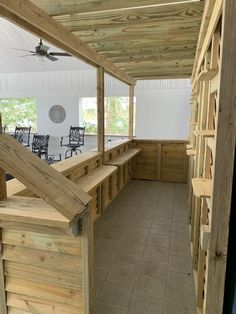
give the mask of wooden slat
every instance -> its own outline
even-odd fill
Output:
[[[129,139],[131,139],[132,141],[133,136],[134,120],[134,87],[135,86],[131,85],[129,87]]]
[[[104,104],[104,96],[105,98],[104,91],[104,70],[102,67],[98,67],[97,70],[97,133],[98,151],[102,153],[104,152],[104,139],[105,135],[104,134],[105,130],[104,119],[104,109],[105,111]]]
[[[215,135],[215,130],[196,130],[194,131],[195,135],[197,135],[203,137],[214,137]]]
[[[81,237],[72,238],[72,237],[59,236],[34,232],[12,230],[10,229],[4,229],[2,236],[2,243],[5,244],[14,245],[27,248],[38,249],[48,251],[63,253],[67,254],[80,255],[82,254],[82,242]]]
[[[32,3],[31,1],[27,0],[18,1],[12,0],[0,0],[1,15],[6,18],[19,25],[38,36],[65,50],[75,56],[93,65],[103,67],[110,73],[116,77],[129,84],[135,84],[135,81],[109,61],[102,56],[98,55],[95,50],[87,45],[65,28]]]
[[[187,156],[191,156],[196,155],[196,150],[194,149],[187,149],[186,152]]]
[[[121,166],[128,162],[129,161],[139,153],[141,149],[133,148],[131,149],[130,149],[116,157],[111,160],[106,162],[107,165]]]
[[[200,24],[203,10],[203,1],[198,2],[173,4],[172,6],[151,6],[144,8],[140,7],[127,10],[117,10],[106,12],[99,12],[95,11],[94,13],[86,14],[63,15],[54,18],[71,31],[75,31],[92,30],[96,29],[98,31],[113,27],[113,28],[122,26],[125,29],[129,31],[128,27],[130,26],[139,28],[140,25],[152,27],[158,27],[165,31],[164,22],[169,25],[174,24],[177,28],[180,22],[183,26],[189,23],[193,25],[197,23]]]
[[[40,297],[34,297],[36,298],[26,295],[20,294],[8,293],[8,296],[7,303],[10,308],[14,307],[17,309],[13,311],[9,309],[9,314],[21,314],[20,310],[21,311],[26,311],[27,313],[28,314],[31,309],[34,313],[41,314],[46,314],[44,313],[53,314],[69,314],[67,313],[74,314],[78,314],[78,308],[64,304],[59,302],[59,300],[52,301],[48,301],[38,298]]]
[[[27,265],[30,265],[50,269],[61,271],[67,271],[77,273],[82,267],[82,256],[78,256],[69,254],[53,252],[25,248],[12,245],[4,245],[3,250],[3,259],[7,261],[18,262],[23,263],[27,269]]]
[[[16,262],[6,261],[4,270],[5,276],[13,278],[25,280],[53,285],[70,289],[70,288],[75,289],[81,290],[83,287],[83,278],[82,269],[80,269],[75,273],[50,269],[29,265],[22,264]]]
[[[60,287],[56,287],[52,285],[47,284],[47,286],[44,285],[46,284],[32,282],[25,280],[9,277],[7,277],[6,284],[6,290],[11,293],[27,295],[31,297],[35,297],[35,298],[39,297],[48,301],[53,301],[60,300],[60,303],[68,304],[69,305],[73,304],[74,307],[81,308],[81,304],[83,304],[83,294],[78,290],[69,289]]]
[[[213,180],[209,179],[193,178],[192,181],[193,190],[194,194],[198,197],[211,197],[212,195],[212,181]]]
[[[54,207],[63,215],[70,220],[74,219],[76,215],[81,215],[91,198],[85,193],[64,177],[54,169],[45,163],[45,162],[34,155],[26,148],[13,138],[8,135],[2,134],[0,137],[0,165],[6,170],[23,183],[32,191]]]
[[[135,7],[140,7],[143,9],[148,6],[160,6],[165,5],[169,6],[183,1],[184,0],[145,0],[145,2],[141,0],[118,0],[120,1],[112,0],[107,1],[101,0],[95,2],[91,0],[77,0],[76,2],[73,0],[66,0],[66,4],[64,0],[32,0],[34,3],[44,10],[50,15],[57,16],[57,15],[74,14],[78,14],[108,11],[118,11],[126,9],[132,9]],[[185,0],[185,2],[190,2],[193,0]]]

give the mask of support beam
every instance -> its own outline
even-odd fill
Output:
[[[233,171],[235,155],[236,125],[236,108],[235,104],[236,94],[235,76],[236,68],[236,31],[232,31],[236,29],[236,0],[225,0],[223,7],[223,28],[221,36],[222,40],[221,47],[221,66],[220,64],[221,75],[218,102],[219,109],[217,116],[217,135],[215,148],[214,179],[213,188],[212,207],[211,234],[209,246],[208,279],[206,283],[206,294],[207,296],[205,308],[205,313],[221,314],[223,310],[223,301],[225,281],[229,225],[233,176]]]
[[[104,68],[100,67],[98,67],[97,70],[97,125],[98,139],[98,143],[97,148],[98,146],[98,151],[103,153],[104,151],[104,125]]]
[[[48,41],[78,58],[94,66],[101,66],[110,74],[128,84],[134,84],[135,82],[130,76],[102,56],[99,55],[96,51],[81,40],[64,27],[49,16],[30,1],[26,0],[17,1],[13,0],[0,0],[0,14],[12,22],[22,27],[28,31]]]
[[[134,112],[134,87],[135,86],[131,85],[129,87],[129,138],[132,139],[133,139],[133,126],[134,120],[133,116]]]
[[[3,255],[2,248],[2,229],[0,229],[0,313],[3,314],[7,314],[6,298],[5,287],[4,269],[3,264],[2,253]],[[0,201],[1,201],[7,198],[7,193],[6,184],[5,173],[3,169],[1,167],[0,170]],[[2,132],[2,124],[1,113],[0,116],[0,135]]]

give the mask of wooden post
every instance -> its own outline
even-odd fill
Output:
[[[2,256],[3,252],[2,251],[3,247],[2,246],[2,230],[0,227],[0,313],[3,314],[7,314],[6,300],[5,283],[4,272],[4,268]],[[0,168],[0,201],[6,199],[7,197],[6,181],[4,169]],[[0,136],[2,133],[2,122],[1,113],[0,116]]]
[[[133,124],[134,120],[133,118],[134,102],[134,85],[130,85],[129,88],[129,138],[132,139],[133,139]]]
[[[219,109],[216,116],[217,126],[217,133],[215,151],[214,177],[212,203],[212,226],[209,246],[208,279],[206,283],[206,295],[205,313],[221,314],[223,307],[226,267],[228,239],[229,224],[231,205],[234,160],[235,156],[236,117],[236,108],[235,104],[236,94],[235,76],[236,68],[236,31],[236,21],[235,17],[236,13],[236,4],[235,0],[225,0],[223,8],[223,27],[222,34],[220,72],[221,77],[218,97],[218,105]]]
[[[103,153],[104,151],[104,68],[100,67],[98,67],[97,70],[97,126],[98,138],[97,142],[98,151]]]

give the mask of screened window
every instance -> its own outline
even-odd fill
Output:
[[[128,135],[129,119],[129,97],[105,97],[105,135]],[[97,101],[96,97],[82,97],[80,100],[80,125],[86,127],[86,134],[93,134],[97,133]]]
[[[2,122],[3,126],[6,126],[6,132],[14,132],[16,126],[27,126],[25,127],[31,126],[33,132],[37,132],[37,121],[36,102],[36,98],[8,98],[4,99],[0,99],[0,111],[2,115]]]

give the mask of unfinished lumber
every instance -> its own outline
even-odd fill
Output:
[[[193,178],[192,181],[193,190],[194,194],[198,197],[211,197],[212,195],[212,180],[210,179],[197,178]]]

